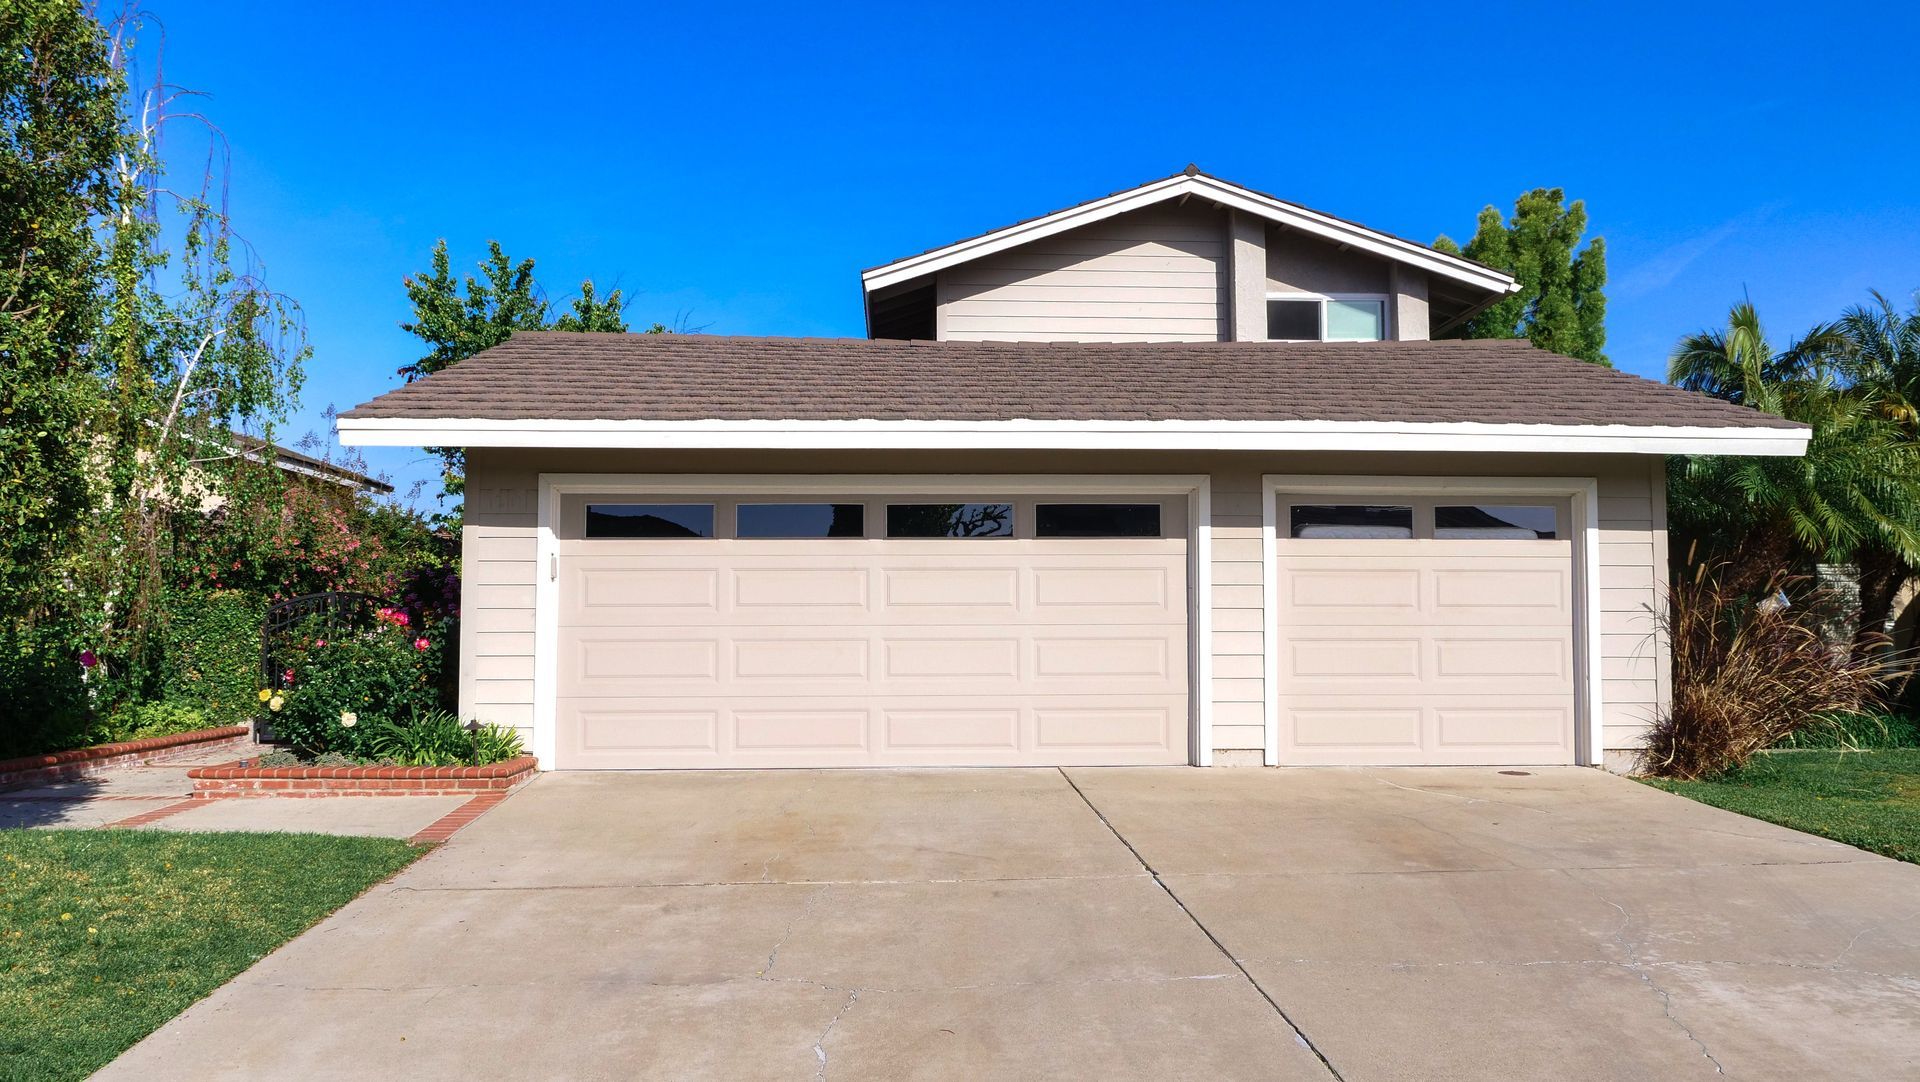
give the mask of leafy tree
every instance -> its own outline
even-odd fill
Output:
[[[76,438],[99,407],[99,388],[88,360],[104,302],[98,275],[101,252],[94,216],[111,202],[113,153],[120,147],[119,108],[124,83],[109,58],[110,43],[103,29],[71,0],[17,0],[0,21],[0,618],[23,616],[39,597],[30,587],[45,574],[45,556],[61,546],[71,525],[88,507],[87,442]]]
[[[1915,295],[1915,310],[1903,314],[1886,296],[1874,290],[1871,304],[1850,307],[1832,327],[1837,364],[1852,393],[1908,443],[1920,442],[1920,292]],[[1867,635],[1885,630],[1893,614],[1893,606],[1904,585],[1916,575],[1916,562],[1893,546],[1871,542],[1862,545],[1853,559],[1858,571],[1862,629]]]
[[[1729,586],[1751,590],[1783,569],[1814,562],[1848,562],[1874,552],[1911,565],[1920,557],[1920,445],[1890,420],[1881,390],[1846,380],[1850,339],[1837,325],[1820,326],[1782,351],[1770,344],[1754,306],[1746,302],[1732,308],[1727,327],[1683,337],[1670,359],[1669,378],[1675,384],[1811,425],[1812,431],[1805,458],[1703,456],[1671,460],[1670,507],[1676,530],[1725,558],[1731,571],[1746,578]]]
[[[1456,338],[1526,338],[1540,348],[1604,365],[1610,363],[1605,353],[1605,239],[1595,236],[1585,249],[1576,252],[1588,225],[1583,201],[1566,204],[1562,188],[1540,188],[1519,196],[1510,222],[1491,204],[1480,212],[1475,233],[1464,249],[1444,234],[1433,243],[1437,250],[1469,258],[1513,275],[1521,288],[1447,333]]]
[[[534,276],[534,259],[511,261],[497,241],[488,241],[488,257],[479,264],[480,278],[469,275],[461,282],[452,275],[445,239],[435,243],[429,272],[402,280],[416,316],[399,326],[429,345],[429,353],[398,372],[408,382],[429,376],[459,361],[501,343],[516,331],[549,329],[611,333],[627,332],[620,289],[599,298],[590,279],[581,283],[580,295],[572,300],[569,310],[550,324],[548,318],[550,306]],[[443,490],[448,497],[464,492],[464,452],[463,448],[429,448],[443,459]]]

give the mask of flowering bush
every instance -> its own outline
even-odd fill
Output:
[[[294,635],[282,654],[286,668],[280,689],[263,689],[261,695],[274,736],[305,757],[331,752],[364,757],[372,722],[411,717],[417,712],[436,708],[439,695],[435,672],[430,663],[434,651],[431,636],[415,633],[410,615],[398,609],[381,609],[369,628],[326,630],[318,623]]]

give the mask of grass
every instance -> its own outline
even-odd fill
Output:
[[[1756,755],[1746,767],[1702,781],[1647,780],[1648,784],[1724,809],[1828,838],[1900,860],[1920,863],[1920,747],[1865,750],[1777,750]]]
[[[424,853],[400,840],[300,834],[204,834],[134,831],[0,830],[0,1079],[81,1079],[279,946]]]

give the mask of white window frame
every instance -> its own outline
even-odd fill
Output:
[[[1272,341],[1364,342],[1392,340],[1392,317],[1389,294],[1380,293],[1326,293],[1295,291],[1270,291],[1265,294],[1265,301],[1319,301],[1319,338],[1311,340],[1289,339],[1266,339]],[[1327,336],[1327,301],[1371,301],[1379,304],[1381,313],[1381,337],[1377,339],[1347,338],[1334,339]]]
[[[543,770],[554,769],[557,746],[559,603],[558,565],[562,498],[572,495],[642,495],[665,503],[672,495],[729,496],[859,496],[882,499],[888,496],[968,495],[987,491],[1021,495],[1115,497],[1158,495],[1185,499],[1187,505],[1189,745],[1191,766],[1213,765],[1213,630],[1212,477],[1206,474],[1123,475],[1082,474],[932,475],[603,474],[541,473],[537,499],[533,697],[531,750]],[[472,668],[463,666],[463,681]]]
[[[1567,532],[1573,547],[1574,595],[1575,765],[1601,766],[1605,763],[1603,683],[1597,671],[1601,642],[1600,549],[1598,480],[1592,477],[1297,475],[1267,474],[1262,476],[1263,628],[1268,629],[1263,639],[1264,762],[1268,766],[1281,766],[1279,745],[1280,654],[1277,627],[1279,578],[1277,567],[1281,537],[1279,514],[1281,493],[1345,499],[1375,497],[1443,498],[1456,496],[1476,499],[1545,497],[1568,501],[1571,515]],[[1364,541],[1355,544],[1405,544],[1401,541]]]

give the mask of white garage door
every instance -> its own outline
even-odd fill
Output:
[[[1564,765],[1575,761],[1574,574],[1565,501],[1445,498],[1341,500],[1279,496],[1276,580],[1280,762],[1290,764],[1403,765],[1428,764]]]
[[[1187,543],[1184,499],[1000,498],[989,492],[967,497],[577,497],[563,503],[557,570],[560,603],[556,764],[563,768],[1160,764],[1188,762]]]

